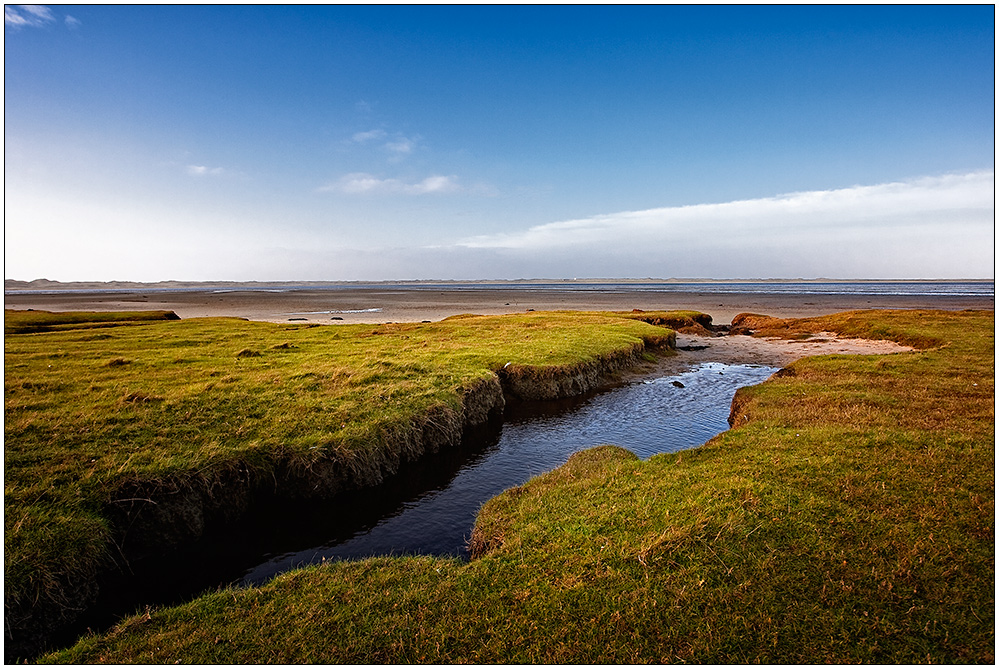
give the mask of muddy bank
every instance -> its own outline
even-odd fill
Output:
[[[497,373],[506,395],[519,400],[549,400],[566,398],[585,393],[609,381],[609,377],[622,374],[650,360],[645,358],[646,346],[639,344],[630,349],[570,368],[553,368],[524,366],[508,364]],[[672,352],[676,345],[676,335],[671,333],[658,344],[658,349]]]
[[[62,582],[58,601],[37,602],[31,608],[5,610],[5,661],[10,662],[35,656],[50,646],[70,644],[81,630],[73,628],[78,618],[98,600],[98,582],[129,571],[129,563],[190,544],[240,518],[255,505],[275,500],[304,499],[328,499],[366,489],[375,489],[408,463],[459,446],[464,432],[501,413],[507,402],[534,399],[557,399],[587,392],[611,381],[614,374],[634,366],[650,357],[652,350],[669,351],[674,341],[671,335],[595,360],[569,367],[538,368],[511,365],[462,389],[454,405],[437,406],[406,424],[386,427],[379,436],[378,457],[333,455],[315,456],[275,453],[265,462],[234,461],[216,464],[211,470],[186,473],[154,481],[135,479],[121,481],[102,511],[113,537],[103,574],[91,574]]]

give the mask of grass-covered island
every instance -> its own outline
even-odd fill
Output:
[[[207,594],[185,605],[142,613],[43,660],[47,662],[165,663],[732,662],[990,662],[994,661],[994,317],[993,312],[864,311],[806,320],[737,319],[744,330],[798,337],[825,330],[910,344],[921,351],[887,356],[824,356],[798,361],[764,384],[740,391],[733,403],[732,429],[695,450],[638,461],[623,444],[582,451],[562,467],[502,494],[482,507],[474,530],[471,561],[422,557],[337,562],[287,573],[260,587]],[[5,550],[8,629],[22,632],[86,595],[86,582],[125,551],[151,550],[238,511],[264,482],[306,495],[375,482],[402,459],[448,444],[462,428],[502,404],[503,391],[529,397],[576,393],[609,369],[641,359],[649,345],[669,345],[671,331],[618,315],[538,313],[512,317],[459,318],[437,324],[301,328],[230,320],[41,324],[5,337]],[[7,313],[7,332],[19,316]]]

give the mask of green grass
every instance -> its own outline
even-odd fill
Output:
[[[5,318],[5,335],[87,328],[111,327],[146,323],[150,321],[179,320],[173,311],[115,312],[52,312],[31,309],[19,311],[7,311]]]
[[[886,356],[824,356],[796,362],[786,373],[739,394],[737,427],[695,449],[640,461],[621,447],[605,446],[575,454],[566,465],[508,491],[483,506],[474,532],[477,558],[468,563],[427,557],[385,558],[327,564],[284,574],[263,587],[215,592],[184,605],[131,617],[105,635],[88,637],[70,649],[44,658],[46,662],[558,663],[692,662],[697,663],[992,663],[994,659],[994,320],[993,312],[860,312],[811,320],[812,329],[887,333],[899,340],[937,342],[931,350]]]
[[[435,420],[461,431],[462,393],[509,363],[510,369],[547,377],[620,354],[670,342],[669,331],[618,317],[576,313],[454,318],[440,323],[312,327],[219,319],[166,320],[170,313],[91,314],[5,311],[5,598],[8,626],[34,611],[57,614],[81,605],[75,596],[117,558],[116,499],[147,495],[155,487],[214,491],[236,469],[252,480],[269,480],[277,471],[305,470],[320,462],[334,461],[361,483],[375,483],[413,448],[411,435]]]
[[[629,312],[605,312],[612,314],[649,323],[655,325],[661,325],[677,331],[699,334],[708,334],[712,323],[712,317],[707,314],[690,310],[654,311],[647,311],[636,309]]]

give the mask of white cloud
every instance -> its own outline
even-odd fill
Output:
[[[406,187],[406,191],[414,194],[437,193],[444,193],[458,191],[460,188],[455,177],[449,176],[432,176],[426,178],[420,182]]]
[[[404,137],[400,137],[396,139],[385,143],[384,147],[391,155],[390,160],[399,161],[412,153],[416,146],[416,140]]]
[[[41,5],[5,5],[4,10],[5,25],[16,28],[27,27],[37,27],[45,25],[55,20],[53,13],[48,7]]]
[[[475,236],[458,241],[453,247],[488,251],[493,263],[533,276],[703,276],[726,277],[987,277],[994,274],[994,172],[985,171],[842,189],[794,193],[768,198],[625,212],[550,223],[508,233]]]
[[[393,178],[382,179],[367,173],[353,173],[342,176],[338,181],[319,188],[319,192],[338,192],[348,194],[395,194],[418,195],[458,192],[461,188],[456,177],[448,176],[434,175],[417,182],[409,183]]]
[[[378,148],[388,154],[388,160],[393,163],[400,162],[410,155],[419,147],[420,136],[408,137],[400,133],[389,133],[383,129],[374,129],[355,133],[351,137],[351,142],[360,145],[366,145],[378,142]]]
[[[52,21],[54,21],[54,16],[49,8],[43,5],[20,5],[19,8],[24,12],[31,16],[33,20],[45,23]]]
[[[68,15],[63,19],[66,26],[71,29],[76,29],[81,25],[81,21],[72,16]]]
[[[219,167],[210,168],[206,166],[196,165],[186,165],[186,171],[189,175],[197,177],[210,176],[220,176],[226,172],[223,168]]]
[[[371,131],[357,132],[351,137],[354,142],[362,144],[372,140],[377,140],[384,139],[387,135],[386,131],[379,129],[369,130]]]
[[[407,154],[412,152],[416,145],[414,140],[404,137],[400,137],[399,139],[388,142],[384,145],[386,149],[394,153]]]
[[[768,198],[624,212],[545,224],[517,232],[472,237],[457,243],[468,248],[540,249],[652,241],[674,243],[679,240],[704,239],[706,235],[718,235],[713,241],[720,246],[793,238],[814,238],[818,235],[838,235],[853,229],[894,232],[915,225],[948,225],[991,220],[993,211],[994,173],[988,172],[922,178],[910,181],[832,190],[793,193]]]

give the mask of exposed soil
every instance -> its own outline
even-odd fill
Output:
[[[637,378],[652,376],[672,375],[703,362],[720,362],[730,364],[757,364],[775,367],[783,367],[803,357],[830,354],[885,354],[909,352],[915,349],[889,341],[878,341],[841,337],[831,332],[820,332],[805,340],[792,340],[773,338],[760,338],[744,335],[709,336],[686,334],[677,334],[677,355],[661,358],[656,364],[639,367],[629,372],[627,378]]]

